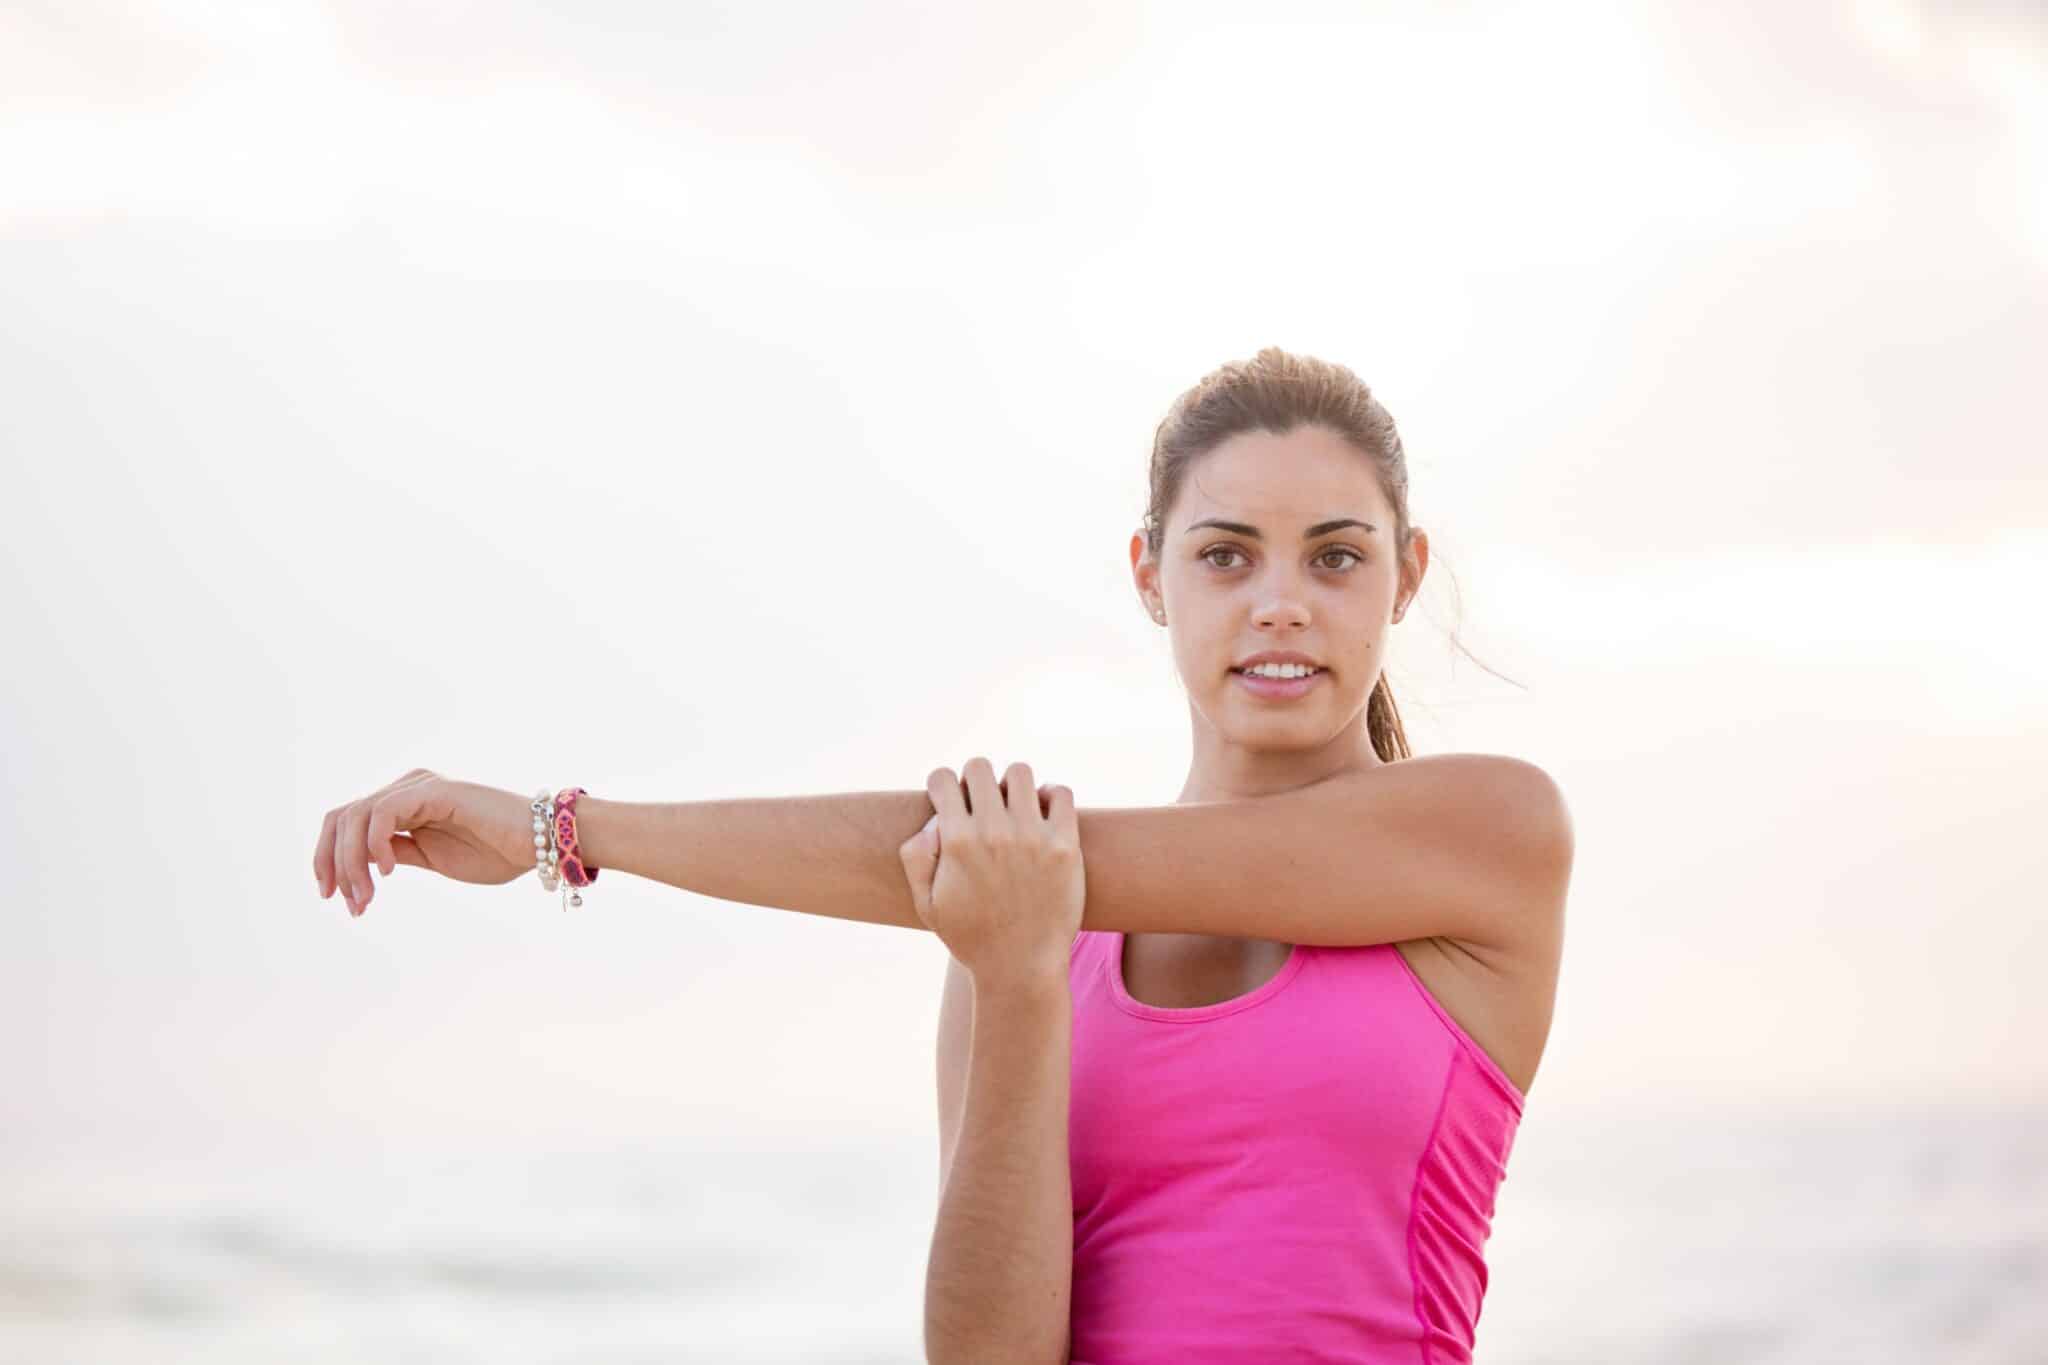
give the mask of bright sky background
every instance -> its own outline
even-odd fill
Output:
[[[1391,670],[1417,749],[1510,752],[1548,767],[1572,803],[1579,846],[1559,1011],[1525,1128],[1566,1112],[2046,1100],[2048,649],[2033,625],[2048,578],[2048,489],[2038,394],[2048,335],[2048,25],[2023,4],[1642,6],[349,4],[60,4],[0,9],[0,438],[10,515],[0,548],[7,949],[0,959],[0,1126],[12,1149],[693,1135],[936,1134],[932,1048],[945,951],[935,938],[603,880],[569,917],[530,880],[485,890],[401,868],[361,922],[316,895],[309,861],[323,812],[418,765],[521,792],[572,784],[629,801],[920,787],[934,765],[1022,759],[1090,807],[1170,802],[1189,761],[1186,700],[1128,577],[1152,428],[1175,395],[1217,364],[1275,344],[1351,365],[1397,417],[1436,558]]]

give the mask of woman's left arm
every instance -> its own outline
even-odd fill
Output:
[[[1555,930],[1574,853],[1570,816],[1557,785],[1541,768],[1518,759],[1484,754],[1441,754],[1391,762],[1269,796],[1216,802],[1076,810],[1088,887],[1082,929],[1137,933],[1196,933],[1324,945],[1367,945],[1438,935],[1503,948]],[[723,900],[921,930],[898,851],[934,814],[925,790],[639,804],[582,796],[577,809],[579,838],[587,861]]]

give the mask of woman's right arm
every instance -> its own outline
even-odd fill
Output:
[[[1019,1365],[1064,1365],[1069,1349],[1073,1226],[1068,1134],[1072,996],[1065,976],[1032,977],[977,990],[973,976],[950,959],[939,1041],[941,1152],[941,1203],[927,1268],[924,1341],[928,1362],[1015,1362]]]

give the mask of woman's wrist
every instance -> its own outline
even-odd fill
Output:
[[[977,1001],[1014,1001],[1020,1007],[1071,1001],[1071,981],[1067,963],[1011,964],[1001,969],[986,966],[980,971],[970,970]]]

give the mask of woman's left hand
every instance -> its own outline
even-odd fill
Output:
[[[933,770],[926,783],[936,814],[899,849],[918,916],[973,976],[978,987],[1065,979],[1065,965],[1083,917],[1086,884],[1072,791],[1060,785],[1035,786],[1028,765],[1012,763],[1000,785],[987,758],[970,758],[958,779],[948,767]]]

